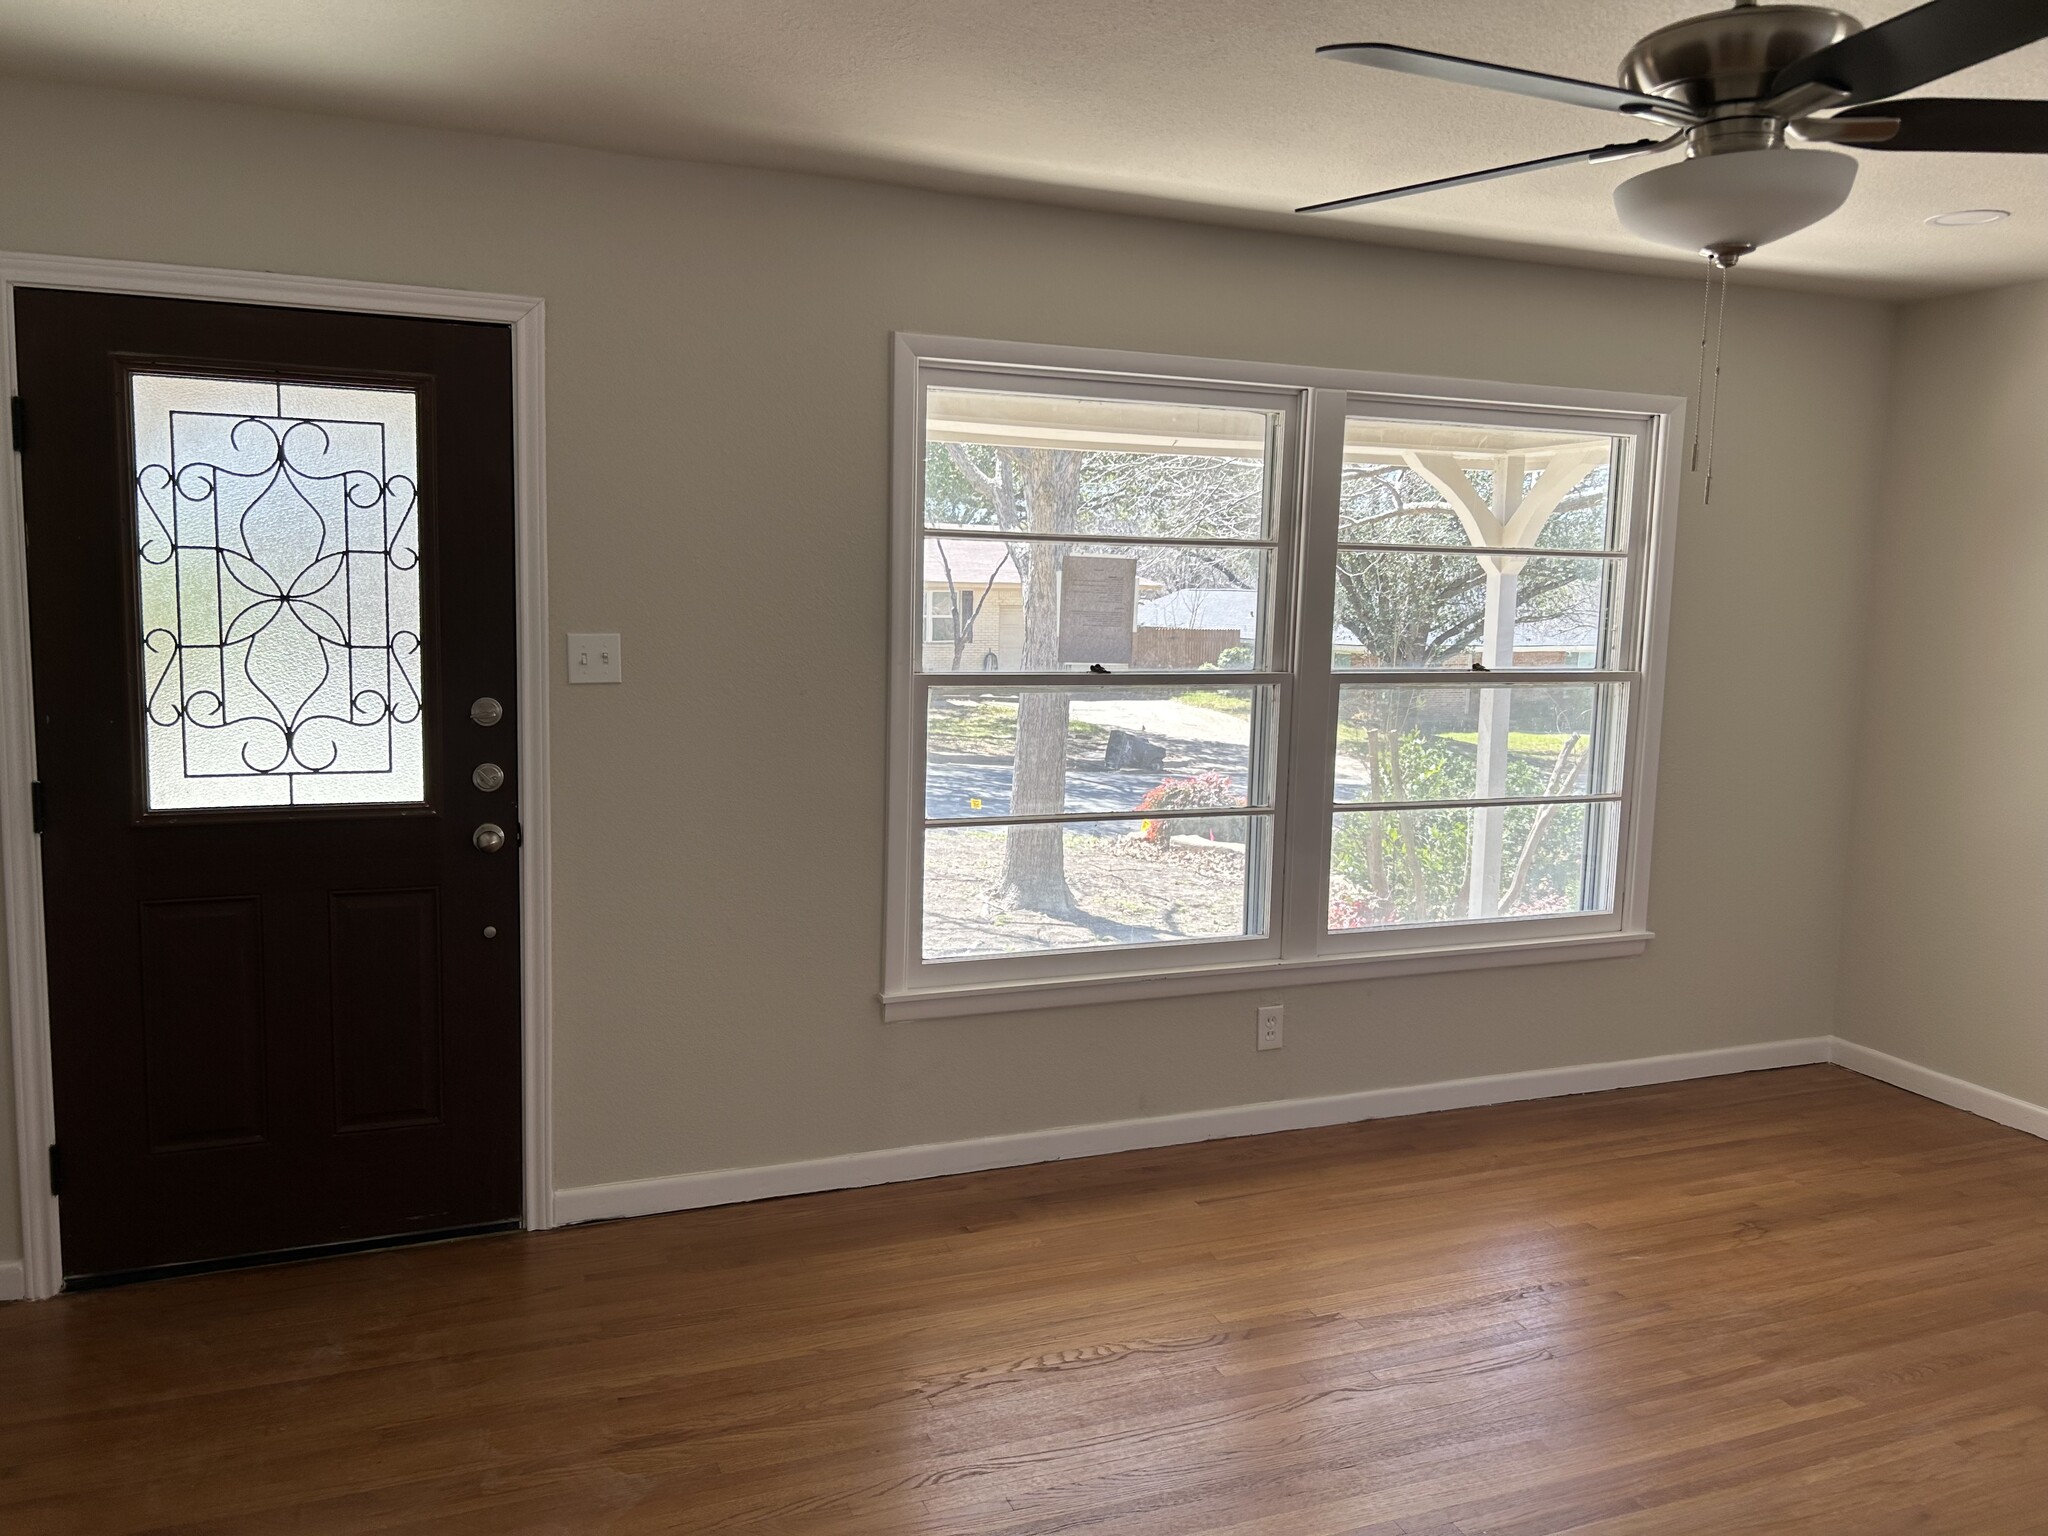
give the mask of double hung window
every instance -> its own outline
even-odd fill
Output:
[[[892,1015],[1031,1005],[1085,987],[1101,992],[1193,989],[1641,948],[1658,663],[1664,453],[1678,402],[903,338],[899,360],[891,924],[885,993]]]

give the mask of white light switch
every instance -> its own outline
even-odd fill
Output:
[[[568,633],[567,638],[568,681],[573,684],[622,682],[620,636],[615,634]]]

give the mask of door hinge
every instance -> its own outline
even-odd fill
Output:
[[[50,1144],[47,1150],[49,1185],[49,1192],[52,1197],[62,1196],[64,1182],[61,1150],[57,1144]]]
[[[27,416],[24,401],[19,395],[11,397],[10,406],[10,426],[12,447],[17,453],[24,452],[27,435]]]
[[[31,783],[31,801],[32,831],[39,835],[45,831],[47,820],[46,798],[44,786],[39,779]]]

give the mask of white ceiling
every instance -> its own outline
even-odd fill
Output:
[[[1611,186],[1651,162],[1568,168],[1315,220],[1286,212],[1294,204],[1638,136],[1636,124],[1592,111],[1380,73],[1311,57],[1318,43],[1382,40],[1607,81],[1635,37],[1701,7],[1686,0],[816,0],[7,0],[0,12],[0,73],[134,86],[654,154],[803,169],[1427,245],[1485,248],[1605,264],[1690,263],[1625,236],[1610,211]],[[2048,277],[2048,158],[1863,153],[1858,189],[1845,212],[1751,259],[1758,275],[1902,293]],[[1931,87],[1926,93],[2048,97],[2048,41]],[[2006,223],[1964,231],[1926,228],[1927,215],[1982,205],[2014,210]],[[1857,13],[1868,23],[1909,8],[1909,0],[1867,0]]]

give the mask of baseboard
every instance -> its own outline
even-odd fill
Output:
[[[1825,1036],[1688,1053],[1470,1078],[1305,1099],[1282,1100],[1163,1116],[1055,1128],[1043,1131],[904,1147],[796,1162],[600,1184],[560,1190],[555,1195],[555,1220],[564,1225],[836,1189],[851,1188],[1216,1139],[1525,1100],[1539,1099],[1829,1061],[1833,1042]]]
[[[914,1146],[789,1163],[586,1186],[556,1192],[555,1217],[563,1225],[829,1190],[873,1185],[1230,1137],[1600,1091],[1830,1061],[1880,1081],[2048,1140],[2048,1109],[1841,1038],[1814,1037],[1672,1055],[1462,1079],[1307,1099],[1274,1101],[1173,1115],[1057,1128],[1045,1131]],[[26,1296],[26,1271],[21,1261],[0,1261],[0,1303]]]
[[[1833,1042],[1833,1060],[1840,1065],[1914,1093],[2048,1140],[2048,1108],[1984,1087],[1838,1037]]]

